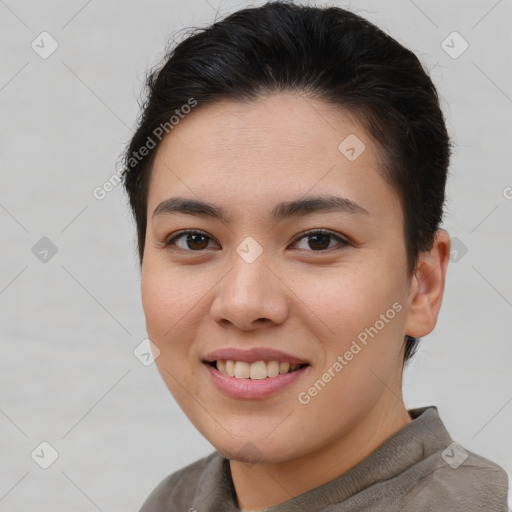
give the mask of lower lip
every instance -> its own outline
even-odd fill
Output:
[[[264,399],[274,394],[295,382],[302,377],[309,366],[304,367],[289,373],[279,375],[275,377],[268,377],[264,379],[243,379],[228,376],[222,373],[210,364],[204,363],[209,373],[211,378],[220,391],[230,397],[238,399]]]

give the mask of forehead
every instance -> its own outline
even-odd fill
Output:
[[[356,202],[369,204],[379,197],[388,201],[388,206],[398,198],[382,177],[379,152],[375,144],[355,117],[324,101],[290,93],[278,93],[250,102],[244,102],[225,99],[198,106],[175,126],[158,147],[152,170],[148,193],[148,217],[157,205],[174,193],[199,198],[219,198],[245,205],[297,197],[312,191],[316,194],[336,193]]]
[[[338,146],[349,135],[355,136],[364,143],[366,156],[374,156],[374,145],[356,118],[349,112],[324,101],[293,93],[275,93],[247,102],[223,99],[197,107],[180,121],[163,141],[158,151],[162,154],[168,146],[180,146],[187,149],[194,148],[195,152],[186,156],[190,159],[201,157],[206,153],[217,160],[244,161],[244,167],[251,163],[246,157],[257,153],[260,160],[278,159],[280,157],[299,161],[322,160],[328,158],[338,160],[340,155]]]

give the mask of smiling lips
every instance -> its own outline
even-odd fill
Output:
[[[217,360],[215,363],[218,370],[225,375],[241,379],[246,379],[259,380],[267,378],[275,377],[280,374],[284,374],[292,372],[305,365],[293,364],[286,362],[281,362],[274,360],[266,362],[262,360],[253,363],[249,363],[245,361],[223,360]]]
[[[246,350],[234,349],[219,349],[208,355],[205,362],[217,369],[221,374],[238,379],[262,380],[293,372],[301,368],[310,365],[304,361],[286,353],[267,348],[255,348]]]

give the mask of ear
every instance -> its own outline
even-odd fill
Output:
[[[427,335],[434,329],[442,301],[444,290],[446,271],[450,254],[450,235],[444,230],[440,229],[436,232],[433,247],[428,251],[420,253],[415,272],[411,280],[409,294],[408,316],[405,327],[405,334],[417,338]]]

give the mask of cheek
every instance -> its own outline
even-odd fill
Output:
[[[185,286],[180,280],[175,271],[165,267],[154,261],[149,257],[144,260],[141,278],[141,295],[143,308],[146,321],[146,329],[151,340],[164,352],[168,349],[169,345],[176,345],[180,339],[178,335],[180,323],[185,318],[193,299],[190,295],[190,291],[193,287]]]
[[[357,269],[351,267],[351,272],[339,272],[328,281],[318,295],[318,307],[319,315],[331,329],[328,342],[324,337],[326,351],[332,359],[350,349],[353,342],[357,341],[362,348],[356,357],[363,364],[368,365],[362,361],[377,363],[382,356],[386,361],[394,357],[401,346],[405,320],[405,305],[406,295],[405,276],[397,271],[402,266],[393,266],[380,259],[377,264],[370,264]]]
[[[386,386],[393,387],[394,376],[401,366],[400,350],[402,346],[405,317],[405,306],[401,273],[392,275],[383,264],[358,270],[352,268],[350,273],[340,272],[324,286],[317,305],[320,318],[329,326],[332,332],[321,340],[324,354],[311,378],[303,391],[311,400],[310,411],[314,410],[319,422],[339,424],[347,421],[347,411],[352,411],[352,419],[356,419],[385,392]],[[338,404],[335,412],[331,404]]]
[[[141,295],[146,324],[146,329],[149,338],[159,349],[159,356],[154,360],[160,374],[167,387],[181,406],[187,413],[187,394],[183,391],[181,383],[187,381],[193,374],[188,366],[188,358],[190,347],[190,340],[193,335],[187,320],[188,316],[193,314],[194,297],[186,294],[191,288],[183,284],[173,270],[161,268],[148,258],[145,262],[141,278]],[[188,385],[188,392],[194,392],[193,383]]]
[[[141,282],[141,292],[142,302],[148,333],[151,338],[151,334],[156,335],[157,340],[161,342],[161,335],[165,332],[164,328],[165,324],[170,325],[172,320],[170,317],[175,310],[174,303],[171,307],[167,280],[153,269],[146,268],[143,272]]]
[[[208,312],[207,305],[207,294],[215,283],[212,279],[212,273],[198,267],[186,269],[168,263],[165,259],[165,255],[148,252],[147,259],[144,260],[141,276],[141,295],[148,337],[161,351],[155,362],[164,380],[168,381],[166,373],[182,378],[195,375],[198,370],[195,364],[197,360],[197,347],[193,341],[199,337],[199,331]],[[176,385],[170,381],[170,388],[174,389]]]

